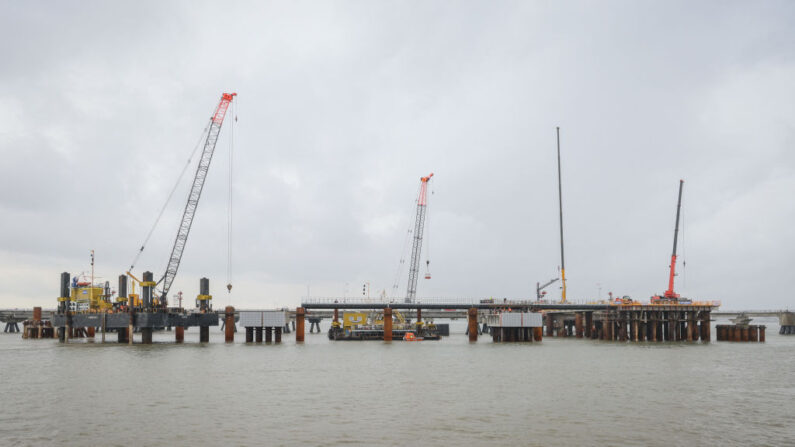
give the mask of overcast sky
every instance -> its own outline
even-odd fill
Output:
[[[60,272],[89,271],[89,251],[96,250],[96,275],[112,282],[129,266],[223,92],[237,92],[233,166],[233,292],[227,294],[227,226],[231,121],[225,123],[172,294],[182,290],[191,304],[201,276],[209,276],[215,305],[257,308],[297,305],[303,296],[361,296],[363,283],[391,295],[408,229],[413,224],[419,178],[433,171],[423,263],[429,258],[432,280],[419,279],[418,297],[534,297],[536,284],[558,276],[559,255],[555,126],[561,126],[566,269],[570,300],[589,300],[612,293],[643,299],[666,290],[679,178],[684,179],[678,292],[697,300],[721,300],[727,309],[795,307],[795,29],[795,4],[788,2],[341,1],[333,2],[46,2],[1,0],[0,13],[0,307],[56,306]],[[194,169],[190,168],[134,271],[163,274]],[[407,273],[402,271],[397,294],[405,296]]]

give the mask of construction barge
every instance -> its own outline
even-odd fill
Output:
[[[398,311],[394,311],[390,308],[386,308],[380,311],[373,311],[368,313],[360,312],[344,312],[340,323],[338,309],[334,313],[334,319],[328,332],[328,339],[336,341],[369,340],[401,340],[408,341],[441,340],[441,335],[436,325],[430,320],[423,321],[420,310],[417,321],[413,324]]]
[[[384,332],[383,328],[371,327],[365,327],[360,329],[356,329],[346,332],[337,332],[329,331],[329,340],[340,341],[384,340],[389,338],[384,336]],[[392,329],[391,340],[415,341],[432,340],[440,340],[441,336],[435,333],[431,334],[417,335],[418,331],[411,329]]]
[[[102,333],[103,341],[107,332],[115,332],[119,343],[132,343],[134,332],[141,332],[142,343],[151,344],[153,330],[175,327],[176,331],[176,341],[182,341],[185,327],[200,327],[200,342],[209,342],[209,326],[218,326],[218,315],[212,311],[211,301],[212,297],[209,293],[209,280],[205,278],[200,279],[200,293],[197,297],[195,310],[188,311],[181,308],[170,308],[159,302],[152,293],[155,285],[152,272],[144,272],[140,295],[135,293],[127,293],[127,276],[122,274],[119,278],[118,296],[115,302],[111,302],[109,287],[97,287],[94,283],[82,284],[72,281],[68,272],[63,272],[61,278],[57,311],[52,315],[51,326],[56,329],[58,338],[62,343],[73,337],[92,335],[97,327]]]

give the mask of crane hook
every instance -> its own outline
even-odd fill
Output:
[[[232,285],[230,282],[226,287],[227,287],[228,293],[231,293]]]

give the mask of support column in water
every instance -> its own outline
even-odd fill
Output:
[[[127,341],[129,345],[132,345],[134,340],[134,327],[135,311],[133,307],[131,307],[131,310],[129,316],[129,321],[127,331]]]
[[[235,324],[234,319],[234,313],[235,311],[233,306],[227,306],[225,309],[225,343],[233,343],[234,341]]]
[[[142,303],[146,312],[152,312],[154,306],[152,290],[155,284],[153,280],[153,273],[149,271],[143,272],[142,291]],[[140,327],[142,344],[151,344],[152,342],[153,327]]]
[[[152,344],[152,342],[153,328],[149,327],[142,327],[141,329],[140,327],[141,335],[141,343],[144,344]]]
[[[60,295],[58,299],[58,312],[67,316],[65,327],[58,328],[59,342],[67,342],[70,336],[70,323],[69,319],[70,285],[71,278],[69,272],[62,272],[60,280]]]
[[[584,335],[587,339],[592,337],[593,316],[593,312],[585,312],[584,315],[584,320],[585,318],[584,325]]]
[[[613,315],[608,310],[605,319],[605,340],[609,341],[613,341],[613,330],[615,325],[613,322]]]
[[[296,321],[295,332],[296,342],[304,342],[305,334],[305,309],[302,307],[298,307],[296,310]]]
[[[638,341],[642,342],[647,340],[648,335],[646,317],[647,319],[647,314],[644,310],[638,313],[638,328],[639,336]]]
[[[200,292],[197,298],[197,304],[201,313],[208,313],[211,309],[211,299],[212,297],[209,292],[209,278],[200,278]],[[200,342],[205,343],[209,342],[209,326],[200,326]]]
[[[711,341],[711,314],[709,310],[704,313],[704,319],[702,324],[705,324],[705,334],[702,340],[709,342]],[[760,341],[765,341],[762,340],[763,336],[763,329],[760,333]]]
[[[657,329],[658,325],[657,318],[657,313],[655,312],[650,312],[649,315],[651,328],[650,333],[650,341],[655,342],[657,341]]]
[[[476,342],[478,338],[478,324],[477,320],[478,312],[477,308],[468,308],[468,324],[469,342]]]
[[[384,309],[383,316],[383,341],[392,341],[392,309],[388,307]],[[477,332],[475,329],[475,333]],[[470,326],[471,329],[471,323]]]
[[[676,312],[670,311],[668,313],[668,334],[667,341],[677,341],[677,330],[678,320]]]

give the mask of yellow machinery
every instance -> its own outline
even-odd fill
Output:
[[[369,324],[376,326],[383,326],[383,312],[371,312],[370,314],[362,312],[344,312],[342,319],[342,329],[352,329],[358,326],[365,326]],[[395,328],[407,326],[407,321],[403,315],[397,310],[393,310],[393,318],[396,322]]]
[[[358,326],[366,325],[368,321],[368,317],[367,313],[359,312],[344,312],[343,315],[343,321],[342,325],[344,329],[352,329]]]
[[[397,324],[392,327],[397,328],[403,328],[407,325],[407,321],[403,315],[398,310],[393,310],[393,319],[396,320]],[[383,311],[379,312],[375,312],[371,313],[370,317],[374,325],[383,326]]]
[[[81,282],[77,276],[74,279],[69,298],[71,311],[82,312],[99,312],[108,310],[112,308],[110,286],[107,281],[104,286],[94,284],[94,250],[91,250],[91,276],[88,278],[81,274],[85,279]]]
[[[126,273],[131,279],[131,293],[128,294],[130,306],[134,307],[138,307],[142,306],[142,301],[139,294],[135,293],[135,285],[137,284],[141,287],[143,287],[144,283],[131,273],[132,272],[127,271]],[[153,305],[155,306],[159,305],[159,299],[153,294]],[[153,290],[154,293],[154,287]]]
[[[103,287],[95,285],[93,286],[85,285],[87,286],[72,287],[71,292],[70,301],[74,303],[74,310],[79,311],[103,311],[111,308],[112,304],[109,302],[109,298],[105,293]]]

